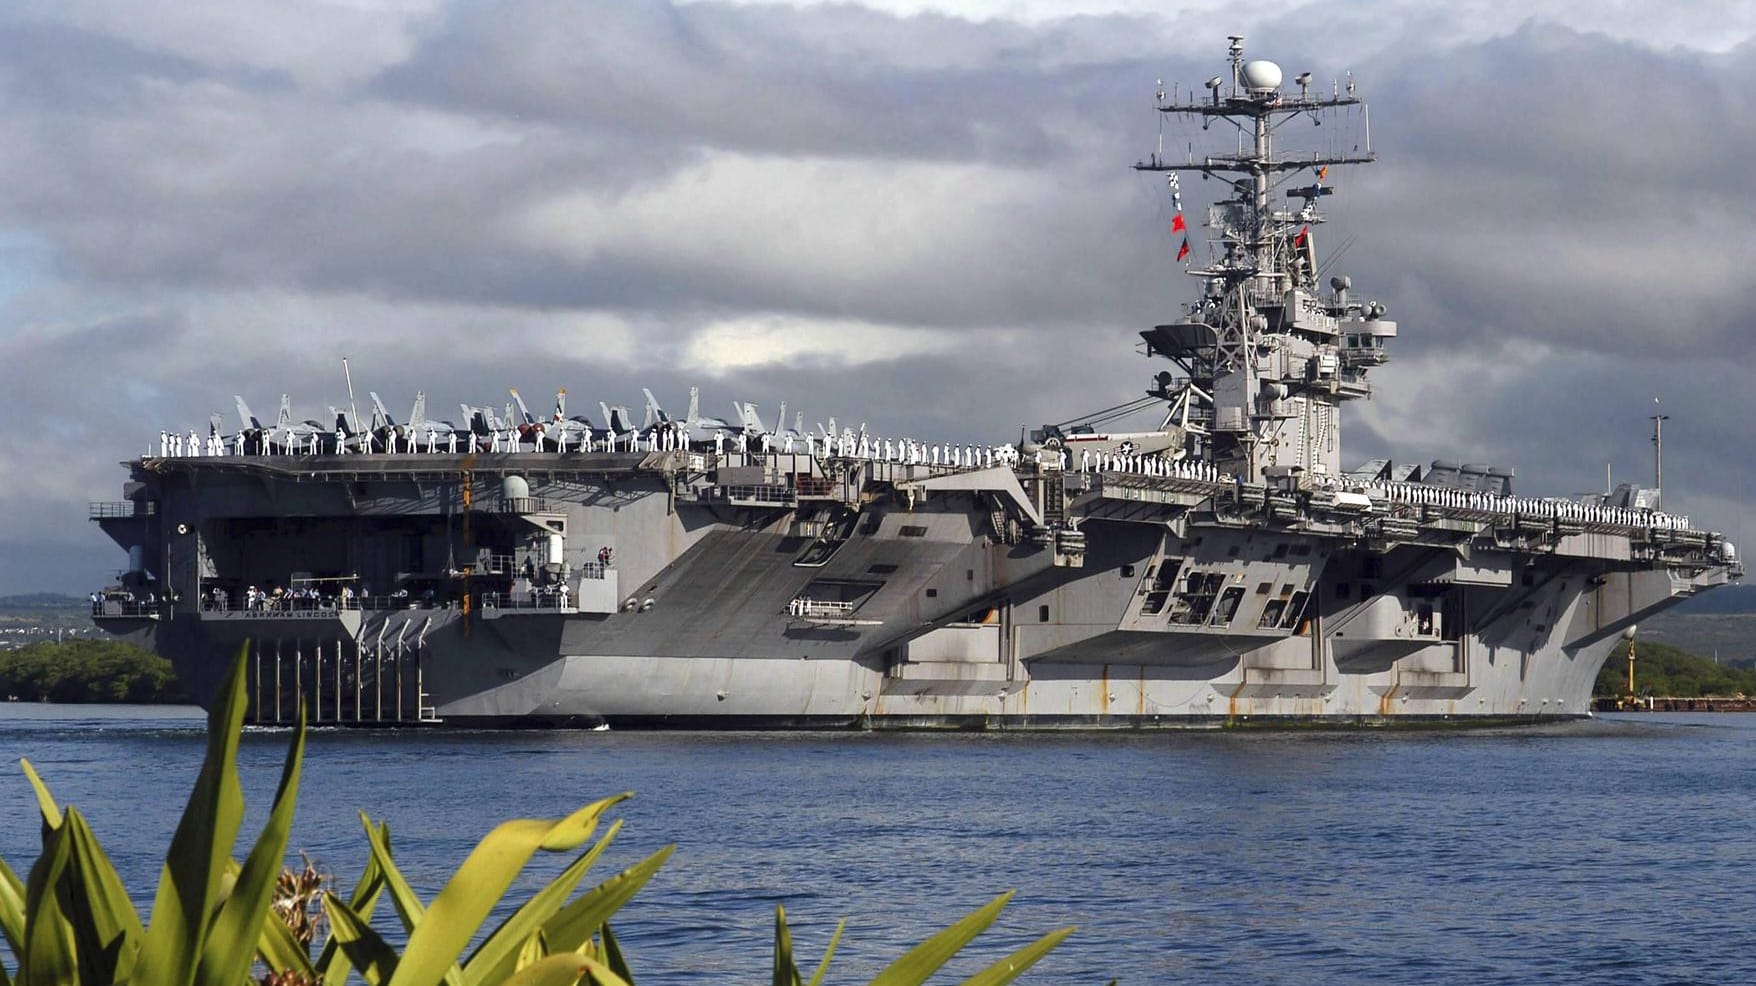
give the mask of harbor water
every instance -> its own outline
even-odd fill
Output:
[[[669,734],[598,732],[318,731],[310,743],[293,843],[351,887],[365,856],[357,811],[389,820],[399,864],[429,897],[485,831],[509,816],[555,816],[609,793],[636,792],[615,814],[627,822],[599,878],[671,843],[677,855],[613,923],[640,983],[766,982],[774,905],[785,903],[807,972],[840,916],[850,921],[829,982],[862,982],[907,947],[1008,888],[1018,894],[999,922],[952,969],[964,974],[1049,929],[1073,923],[1080,930],[1022,981],[1044,983],[1685,983],[1756,983],[1756,715],[1657,714],[1527,729],[1421,732],[1094,734]],[[0,855],[21,872],[37,854],[38,814],[16,759],[28,755],[59,798],[84,810],[143,908],[203,751],[203,721],[196,710],[0,704]],[[247,837],[265,814],[288,733],[260,730],[244,743]],[[536,866],[526,889],[566,860]]]

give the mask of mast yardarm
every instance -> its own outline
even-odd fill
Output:
[[[1158,92],[1158,112],[1201,119],[1204,132],[1217,121],[1236,128],[1236,150],[1173,163],[1156,153],[1133,167],[1144,172],[1194,172],[1227,183],[1232,194],[1208,208],[1209,260],[1188,272],[1203,280],[1202,299],[1188,306],[1181,321],[1143,332],[1150,354],[1172,359],[1183,374],[1159,373],[1153,393],[1171,402],[1171,418],[1187,431],[1190,453],[1253,483],[1268,478],[1334,476],[1340,472],[1339,403],[1369,396],[1366,371],[1388,360],[1383,343],[1396,335],[1396,323],[1383,319],[1383,305],[1350,299],[1351,280],[1338,276],[1322,289],[1312,227],[1323,222],[1317,201],[1333,192],[1327,182],[1330,167],[1373,162],[1368,125],[1364,144],[1344,152],[1277,153],[1276,131],[1292,120],[1306,116],[1316,124],[1356,106],[1362,126],[1369,118],[1351,80],[1326,95],[1312,95],[1308,71],[1293,79],[1297,96],[1284,91],[1281,67],[1267,60],[1244,60],[1242,37],[1231,37],[1229,75],[1207,80],[1208,98],[1182,102]],[[1273,195],[1285,185],[1286,205],[1277,206]]]

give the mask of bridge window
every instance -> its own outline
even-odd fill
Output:
[[[1302,634],[1308,629],[1301,625],[1306,619],[1306,612],[1309,602],[1309,593],[1301,591],[1293,594],[1280,627],[1289,629],[1297,626]]]
[[[1220,599],[1219,604],[1215,609],[1210,625],[1219,626],[1229,625],[1238,608],[1244,594],[1244,589],[1240,586],[1234,586],[1226,589]]]

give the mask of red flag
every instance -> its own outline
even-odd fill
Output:
[[[1174,217],[1171,227],[1171,232],[1182,232],[1186,230],[1186,224],[1182,213],[1178,212]]]
[[[1303,227],[1295,237],[1294,244],[1297,247],[1303,247],[1306,242],[1308,234],[1308,225]]]
[[[1187,237],[1185,237],[1175,258],[1179,261],[1183,260],[1190,254],[1190,246]]]

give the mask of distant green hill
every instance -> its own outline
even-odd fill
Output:
[[[1637,640],[1636,645],[1636,688],[1639,694],[1663,697],[1730,697],[1756,694],[1756,669],[1727,667],[1688,653],[1678,648],[1649,640]],[[1616,649],[1598,676],[1594,691],[1598,695],[1622,695],[1627,687],[1627,642],[1622,642]]]
[[[1756,614],[1756,585],[1740,585],[1721,586],[1678,604],[1670,612],[1681,614]]]
[[[0,612],[10,612],[32,610],[49,610],[84,609],[88,601],[82,597],[64,594],[45,593],[0,596]]]
[[[1691,654],[1700,655],[1729,666],[1749,666],[1756,658],[1756,614],[1734,613],[1689,614],[1667,611],[1639,622],[1639,640],[1661,643]]]
[[[67,595],[40,593],[24,595],[0,596],[0,630],[11,632],[21,630],[91,629],[90,606],[86,598]]]

